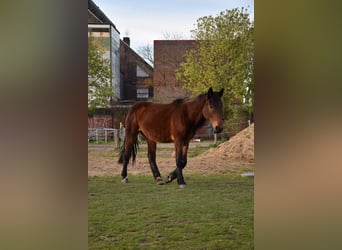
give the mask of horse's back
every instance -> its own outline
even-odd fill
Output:
[[[148,102],[139,102],[134,104],[132,108],[135,115],[139,116],[140,119],[150,119],[157,120],[162,119],[162,118],[167,120],[170,116],[174,113],[175,109],[174,105],[170,104],[164,104]]]
[[[173,117],[177,108],[172,104],[164,104],[148,102],[137,102],[132,106],[131,110],[130,115],[134,117],[137,123],[138,128],[144,135],[152,140],[160,142],[169,142],[173,141],[173,127],[171,123],[173,122]]]

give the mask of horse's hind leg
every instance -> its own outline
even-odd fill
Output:
[[[136,144],[137,136],[137,132],[135,136],[131,136],[128,138],[127,134],[126,136],[125,143],[123,153],[123,165],[121,174],[123,183],[127,183],[128,182],[127,171],[127,165],[129,164],[129,160],[132,154],[133,149],[135,142]]]
[[[156,163],[156,142],[150,140],[146,138],[147,139],[148,147],[148,157],[150,166],[154,177],[157,182],[157,184],[161,185],[165,183],[162,178]]]
[[[127,171],[127,166],[129,162],[129,159],[131,154],[131,150],[133,146],[134,145],[127,141],[125,141],[125,143],[124,148],[122,153],[123,161],[122,172],[121,170],[122,181],[123,183],[127,183],[128,182]]]

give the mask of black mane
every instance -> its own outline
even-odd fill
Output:
[[[182,103],[187,100],[187,98],[183,97],[185,98],[178,98],[172,101],[174,102],[171,103],[176,104]]]
[[[186,97],[182,97],[184,98],[178,98],[172,101],[173,104],[177,104],[182,103],[190,99]],[[200,98],[198,99],[202,98],[207,95],[207,93],[204,93],[199,95],[194,99]]]

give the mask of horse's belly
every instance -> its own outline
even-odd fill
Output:
[[[169,143],[173,142],[173,137],[169,136],[170,135],[156,134],[152,134],[151,139],[154,141],[161,143]]]
[[[140,131],[149,139],[157,142],[166,143],[173,142],[172,127],[170,117],[170,111],[164,109],[164,105],[162,109],[158,106],[158,110],[147,109],[143,112],[139,113],[138,118],[138,126]]]
[[[144,129],[146,130],[142,130],[142,132],[144,135],[144,136],[153,141],[161,143],[170,143],[174,141],[174,140],[173,136],[168,133],[166,132],[168,131],[158,130],[150,130]]]

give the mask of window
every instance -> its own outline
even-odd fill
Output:
[[[137,99],[148,99],[149,97],[149,89],[137,89]]]

